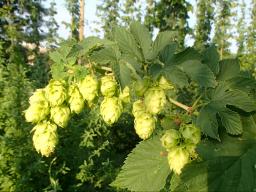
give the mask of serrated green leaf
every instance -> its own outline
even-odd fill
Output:
[[[239,75],[240,71],[240,67],[239,63],[237,59],[227,59],[220,61],[220,71],[217,77],[218,80],[224,81],[235,77]]]
[[[160,191],[165,185],[166,179],[170,173],[170,169],[167,160],[167,158],[160,155],[161,151],[166,151],[161,145],[160,138],[155,136],[154,138],[144,141],[140,142],[132,152],[128,156],[122,169],[118,175],[116,179],[111,185],[120,188],[126,188],[132,191]]]
[[[242,140],[238,138],[233,138],[225,136],[224,142],[219,144],[207,142],[203,144],[198,147],[198,151],[200,155],[204,161],[199,162],[195,162],[186,167],[181,175],[179,184],[174,191],[179,191],[182,189],[183,192],[190,191],[200,191],[204,192],[213,191],[233,192],[244,191],[253,191],[256,186],[256,171],[255,167],[256,159],[256,145],[255,141],[250,141]]]
[[[130,26],[130,30],[132,34],[142,51],[144,58],[147,58],[148,54],[149,54],[152,42],[151,36],[147,28],[138,22],[132,22]]]
[[[117,62],[119,59],[121,55],[121,54],[118,49],[112,46],[107,46],[109,47],[104,47],[104,48],[97,51],[95,51],[90,55],[90,59],[93,61],[97,64],[101,65],[105,65],[111,62]]]
[[[130,55],[136,58],[140,61],[143,61],[142,55],[134,38],[132,34],[123,27],[115,27],[114,30],[114,39],[117,43],[122,53]]]
[[[214,102],[211,103],[205,106],[200,110],[199,115],[197,119],[197,126],[201,128],[202,132],[208,136],[209,136],[215,139],[220,140],[218,130],[218,123],[216,117],[218,110],[217,110]]]
[[[164,68],[162,71],[162,72],[167,79],[179,87],[183,87],[188,85],[188,78],[186,74],[180,69],[176,66],[171,66]]]
[[[180,69],[186,73],[191,79],[197,82],[200,86],[205,87],[215,87],[216,84],[215,77],[212,71],[205,65],[201,64],[202,63],[198,60],[189,60],[184,62],[179,65],[175,65]]]
[[[54,51],[49,53],[50,59],[56,63],[62,63],[63,56],[57,51]]]
[[[238,113],[231,110],[227,108],[225,110],[221,111],[218,112],[220,116],[222,124],[226,129],[227,133],[234,135],[237,135],[242,134],[243,131],[241,119],[239,114]]]
[[[121,85],[122,88],[126,87],[124,86],[129,86],[131,82],[131,71],[129,67],[127,65],[126,61],[122,61],[122,59],[119,63],[120,69],[120,78],[119,76]]]
[[[162,32],[158,33],[158,34],[154,42],[153,43],[152,47],[152,51],[150,55],[149,55],[147,59],[150,60],[151,60],[155,59],[162,50],[168,45],[172,42],[173,36],[171,31],[166,31]]]
[[[177,46],[177,44],[176,43],[172,43],[168,45],[160,52],[160,60],[167,66],[172,64],[172,60],[174,56]]]
[[[174,56],[171,62],[174,65],[178,65],[187,61],[192,60],[201,60],[201,56],[195,49],[191,48],[188,48],[183,51],[179,53]]]
[[[203,61],[202,61],[203,63],[208,65],[208,66],[212,71],[215,75],[218,74],[219,70],[219,55],[217,50],[215,46],[213,45],[209,47],[202,53],[203,57]]]

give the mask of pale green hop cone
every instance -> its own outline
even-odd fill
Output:
[[[83,97],[80,92],[77,86],[75,85],[71,85],[69,88],[68,94],[69,96],[69,102],[68,100],[69,104],[71,113],[75,113],[78,114],[83,110],[84,106],[84,101]]]
[[[126,86],[120,94],[119,97],[122,102],[126,103],[130,103],[131,98],[130,97],[130,90],[128,86]]]
[[[114,76],[112,75],[108,75],[110,76],[105,76],[101,78],[101,85],[100,89],[103,96],[107,97],[111,97],[115,95],[117,88],[117,83]]]
[[[142,100],[138,100],[133,103],[132,114],[135,116],[133,117],[137,117],[140,113],[144,113],[145,112],[145,108],[144,104]]]
[[[181,172],[184,166],[188,163],[189,163],[190,159],[189,152],[183,147],[176,147],[172,148],[168,153],[168,162],[171,170],[175,172],[177,175],[181,174]]]
[[[45,90],[43,89],[37,89],[29,99],[30,106],[31,105],[37,103],[39,103],[43,101],[46,101],[45,94]]]
[[[25,109],[25,118],[27,122],[37,123],[45,119],[48,115],[50,111],[48,102],[43,100],[38,103],[32,103],[26,111]]]
[[[98,94],[98,82],[96,78],[92,75],[87,75],[79,84],[78,82],[78,87],[80,92],[85,100],[89,103],[93,103],[92,102],[94,99]]]
[[[144,102],[146,109],[149,113],[154,114],[154,115],[160,113],[163,109],[166,104],[166,97],[165,93],[163,89],[159,87],[151,87],[153,88],[149,88],[145,93],[144,98]]]
[[[139,115],[135,117],[134,124],[135,130],[137,134],[140,138],[144,140],[149,138],[152,134],[155,128],[155,119],[151,114],[144,112],[145,113],[140,113]]]
[[[118,121],[118,120],[122,113],[123,109],[122,102],[116,97],[105,97],[100,106],[100,113],[103,119],[106,123],[110,125]]]
[[[33,129],[34,132],[33,137],[33,144],[37,152],[44,156],[48,157],[53,153],[58,142],[57,127],[56,125],[49,122],[43,122],[45,123],[40,123],[36,125]]]
[[[197,144],[201,141],[201,132],[199,128],[198,128],[193,124],[182,124],[180,128],[180,132],[185,140],[186,143],[191,143],[196,145]]]
[[[67,124],[70,118],[70,109],[67,107],[63,105],[64,106],[57,106],[52,108],[51,111],[51,119],[59,126],[63,128],[66,127]]]
[[[163,76],[161,76],[159,80],[159,87],[160,87],[165,90],[169,90],[174,89],[174,86]]]
[[[170,129],[165,132],[165,133],[161,138],[162,146],[166,148],[168,150],[169,150],[174,147],[178,147],[177,146],[179,143],[181,139],[181,135],[178,130],[172,129]]]
[[[47,85],[46,90],[46,94],[45,92],[46,97],[49,102],[51,106],[58,106],[62,104],[67,98],[67,91],[65,87],[65,81],[51,80],[49,84]]]

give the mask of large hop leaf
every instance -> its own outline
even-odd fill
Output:
[[[63,128],[66,127],[67,124],[69,120],[70,116],[70,109],[68,107],[64,106],[56,106],[51,109],[51,119],[59,126]]]
[[[145,77],[141,80],[139,80],[135,82],[134,87],[135,91],[138,96],[143,96],[145,92],[148,88],[150,83],[150,79],[147,77]]]
[[[152,134],[155,128],[155,119],[151,114],[144,112],[145,113],[141,113],[137,116],[136,117],[134,121],[135,130],[138,136],[142,139],[148,139]]]
[[[116,122],[118,122],[117,121],[122,113],[123,109],[122,102],[116,97],[105,97],[100,106],[100,113],[103,119],[106,123],[110,125]]]
[[[98,83],[97,79],[93,76],[91,75],[87,75],[78,85],[80,91],[84,99],[88,101],[88,103],[91,103],[97,95],[98,93]]]
[[[44,156],[48,157],[51,153],[53,153],[58,142],[57,127],[56,125],[49,122],[43,122],[45,123],[40,123],[33,128],[34,133],[33,138],[33,143],[35,148],[38,153],[40,153]]]
[[[182,135],[185,140],[186,143],[197,144],[201,141],[201,133],[200,129],[195,126],[196,125],[190,124],[182,124],[180,128],[180,131]]]
[[[168,150],[169,150],[174,147],[176,147],[179,143],[181,139],[181,135],[178,130],[172,129],[170,129],[165,132],[165,133],[161,138],[162,146],[166,148]]]
[[[144,104],[142,100],[138,100],[134,102],[133,105],[132,114],[136,117],[141,113],[145,112],[145,109]]]
[[[51,80],[49,84],[46,88],[46,97],[48,100],[51,106],[57,106],[62,104],[67,98],[67,92],[65,86],[65,81]]]
[[[102,95],[106,97],[111,97],[115,95],[117,88],[117,83],[114,77],[115,76],[105,76],[101,78],[101,89],[100,87]]]
[[[183,167],[188,163],[189,163],[190,159],[189,152],[184,147],[180,146],[181,147],[175,147],[170,150],[168,154],[168,160],[171,171],[172,169],[176,174],[180,174]]]
[[[68,91],[69,97],[69,103],[71,112],[74,112],[78,114],[81,112],[84,107],[84,101],[83,97],[79,91],[78,87],[75,85],[71,85],[69,88],[69,93]]]
[[[159,87],[152,87],[147,90],[145,94],[144,101],[146,108],[146,110],[152,114],[158,114],[164,107],[166,103],[166,98],[165,93],[163,89]]]
[[[25,118],[27,122],[29,122],[36,123],[41,121],[45,119],[49,113],[49,105],[47,101],[46,100],[42,100],[38,103],[32,103],[29,107],[25,112]]]

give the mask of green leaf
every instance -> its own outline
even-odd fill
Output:
[[[168,45],[172,42],[172,32],[170,31],[166,31],[162,32],[158,33],[158,34],[154,42],[153,43],[152,47],[152,51],[148,58],[146,59],[151,60],[152,60],[156,58],[161,51]]]
[[[201,64],[202,63],[198,60],[188,60],[176,66],[178,67],[183,71],[193,80],[197,82],[200,86],[205,87],[215,87],[216,84],[215,77],[212,71],[205,65]]]
[[[202,61],[203,63],[208,65],[208,66],[212,71],[215,75],[219,73],[219,55],[217,50],[215,46],[213,45],[209,47],[202,53],[203,57],[203,61]]]
[[[90,59],[96,63],[96,64],[105,65],[112,62],[117,62],[119,59],[121,55],[121,54],[117,48],[113,46],[107,46],[109,47],[104,47],[104,48],[97,51],[95,51],[91,54]]]
[[[240,71],[240,67],[239,63],[237,59],[227,59],[220,61],[220,71],[217,77],[218,80],[224,81],[230,79],[239,75]]]
[[[160,137],[153,137],[155,138],[140,142],[132,152],[128,156],[122,169],[118,175],[116,179],[111,185],[120,188],[126,188],[132,191],[160,191],[165,185],[166,179],[170,173],[170,170],[167,159],[166,157],[161,156],[160,152],[166,150],[161,146]]]
[[[179,87],[183,87],[188,85],[188,78],[186,74],[180,69],[176,66],[171,66],[164,68],[162,71],[162,72],[167,79],[173,83],[179,86]]]
[[[218,124],[216,116],[218,111],[215,107],[217,106],[213,102],[209,104],[200,109],[199,115],[196,122],[198,127],[200,127],[202,132],[208,136],[209,136],[215,139],[220,140],[218,132]]]
[[[172,43],[168,45],[160,52],[160,60],[167,66],[172,64],[172,60],[174,56],[177,46],[177,44],[176,43]]]
[[[114,39],[117,43],[122,53],[127,54],[137,58],[139,61],[143,61],[142,55],[134,38],[132,34],[123,27],[115,27],[114,30]]]
[[[221,120],[222,124],[226,129],[227,133],[234,135],[237,135],[242,134],[243,130],[242,123],[240,116],[238,113],[231,110],[227,108],[225,110],[221,111],[219,111],[219,113]]]
[[[132,22],[130,26],[130,30],[133,36],[141,49],[145,59],[146,58],[147,58],[150,51],[151,45],[152,43],[151,36],[148,30],[144,25],[140,24],[140,22]]]
[[[253,191],[256,186],[256,171],[255,167],[256,159],[256,145],[255,141],[250,141],[242,140],[238,138],[232,138],[227,136],[221,140],[225,141],[219,144],[208,142],[201,144],[198,148],[199,155],[204,159],[200,162],[195,162],[185,167],[184,171],[182,172],[178,186],[173,191],[180,191],[182,188],[182,191],[199,191],[203,192],[214,191],[232,192],[245,191]]]
[[[201,56],[195,49],[191,48],[188,48],[183,51],[179,53],[174,56],[171,62],[174,65],[178,65],[183,63],[187,61],[194,60],[201,60]]]

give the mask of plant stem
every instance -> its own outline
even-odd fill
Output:
[[[192,111],[192,107],[190,107],[175,100],[171,98],[168,98],[169,101],[179,107],[187,111],[187,112],[191,112]]]

